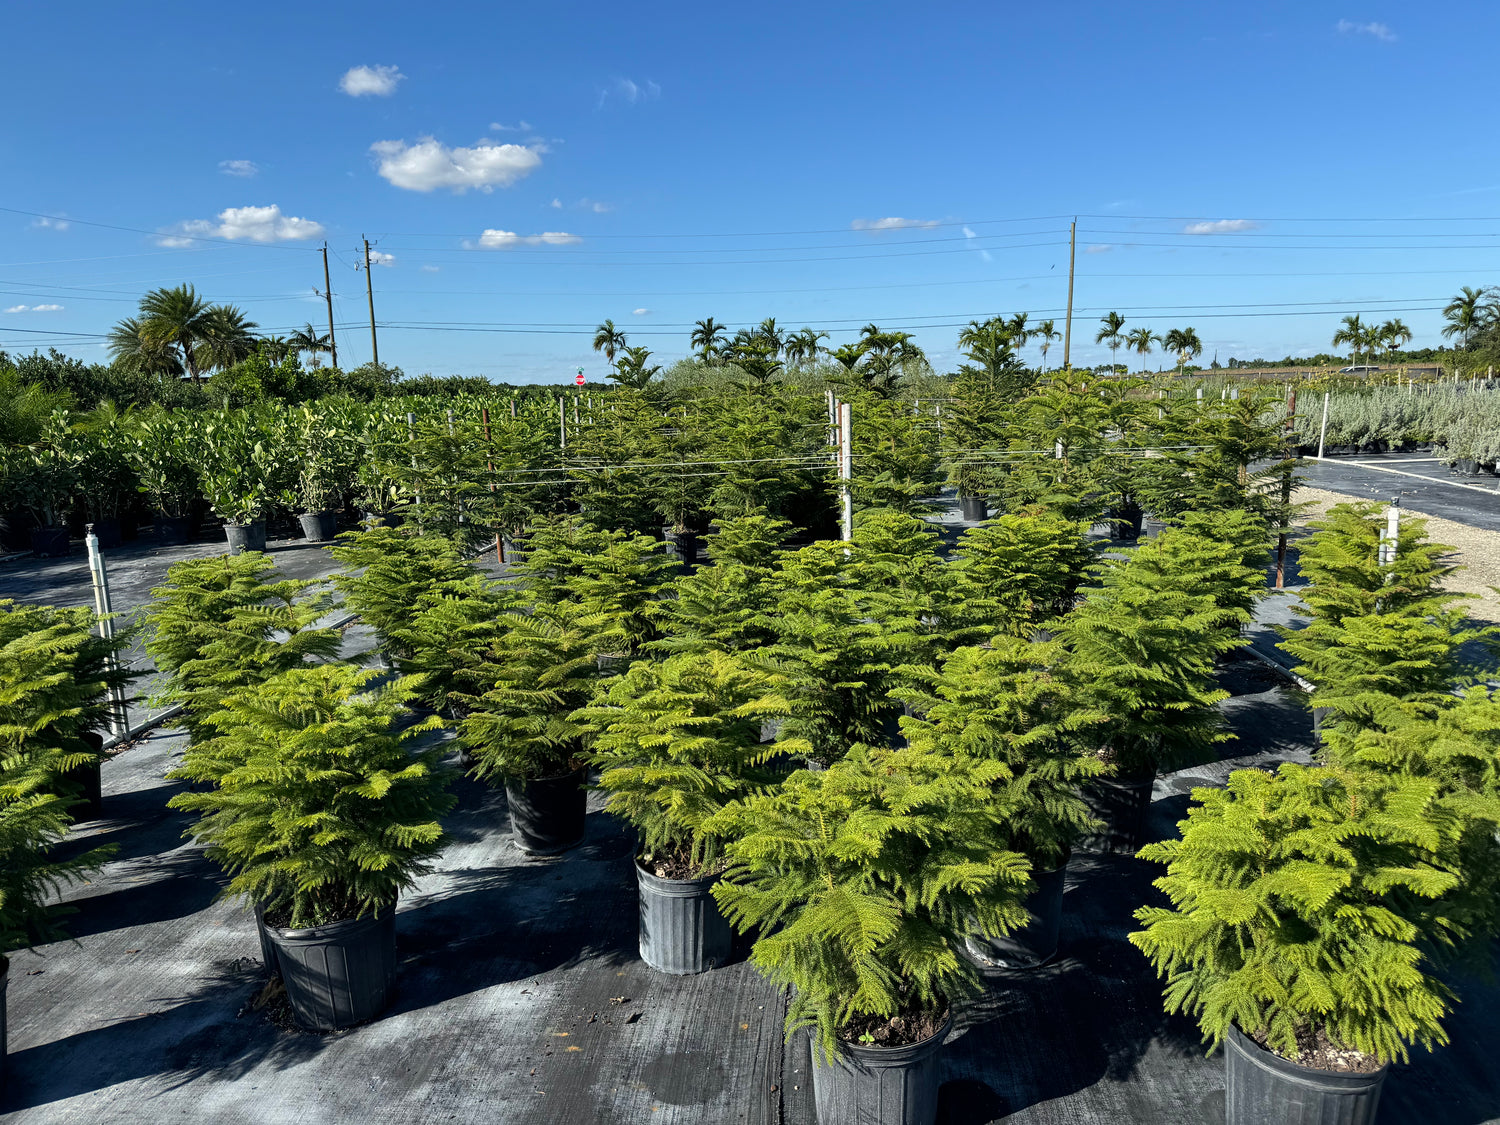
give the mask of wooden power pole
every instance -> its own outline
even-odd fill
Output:
[[[338,364],[336,342],[334,328],[334,316],[331,293],[331,286],[329,270],[327,242],[325,241],[322,249],[323,265],[325,277],[325,289],[324,294],[326,299],[329,324],[329,335],[332,367],[337,368]]]
[[[373,302],[373,289],[370,265],[370,246],[367,238],[363,238],[364,254],[364,263],[367,282],[367,295],[369,309],[373,364],[379,366],[378,349],[378,341],[376,331],[375,313]]]
[[[1067,306],[1065,323],[1063,367],[1066,371],[1070,366],[1071,325],[1073,309],[1074,285],[1074,274],[1076,243],[1076,217],[1072,222],[1070,228],[1070,247]]]

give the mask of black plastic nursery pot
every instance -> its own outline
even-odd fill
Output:
[[[194,522],[191,517],[181,516],[167,516],[158,514],[153,521],[154,533],[158,547],[172,547],[186,545],[192,541],[194,529]]]
[[[39,557],[45,558],[62,557],[69,553],[69,536],[67,527],[48,527],[35,527],[30,534],[30,546],[32,553]]]
[[[361,520],[362,525],[368,528],[380,527],[395,528],[400,526],[404,519],[400,514],[366,511],[362,511]]]
[[[983,522],[989,518],[989,506],[987,497],[960,497],[960,503],[962,519],[967,522]]]
[[[1151,801],[1154,776],[1123,778],[1097,778],[1084,786],[1081,794],[1092,815],[1103,822],[1103,827],[1097,833],[1085,838],[1081,845],[1084,849],[1111,854],[1135,854],[1145,842],[1147,815]]]
[[[396,964],[395,904],[391,903],[372,915],[306,929],[284,929],[266,924],[258,910],[256,919],[272,953],[298,1024],[308,1030],[329,1031],[361,1023],[376,1017],[393,999]]]
[[[879,1047],[842,1043],[840,1055],[824,1064],[814,1051],[813,1084],[818,1125],[933,1125],[936,1119],[940,1081],[940,1050],[953,1022],[951,1012],[939,1032],[922,1042],[900,1047]]]
[[[337,517],[335,512],[327,511],[301,513],[298,517],[304,537],[310,541],[318,542],[332,540],[337,533]]]
[[[696,561],[698,548],[698,537],[691,531],[666,527],[662,529],[663,544],[667,555],[683,565],[691,565]]]
[[[1225,1125],[1374,1125],[1381,1093],[1389,1067],[1383,1066],[1373,1073],[1347,1073],[1304,1067],[1261,1047],[1232,1025],[1224,1043],[1226,1067]]]
[[[583,840],[585,829],[586,797],[583,787],[584,771],[580,769],[561,775],[533,780],[507,779],[505,787],[512,825],[513,841],[518,849],[529,855],[552,855],[571,849]]]
[[[1122,540],[1138,540],[1143,530],[1145,513],[1139,504],[1132,501],[1118,506],[1111,511],[1109,517],[1112,534]]]
[[[266,525],[264,520],[256,520],[243,524],[225,522],[224,529],[230,554],[238,555],[247,551],[265,551],[267,539]]]
[[[89,762],[62,772],[63,781],[76,789],[81,800],[68,811],[72,820],[76,823],[100,818],[103,814],[102,789],[102,759],[97,758]],[[87,731],[82,736],[96,752],[102,748],[102,738],[97,732]]]
[[[110,549],[120,546],[124,539],[122,525],[119,519],[110,517],[95,521],[91,526],[92,532],[96,537],[99,549]]]
[[[652,969],[672,975],[690,975],[703,973],[727,962],[731,953],[733,933],[711,892],[719,876],[687,880],[661,878],[648,872],[636,859],[640,914],[639,947],[641,957]]]
[[[966,939],[967,950],[984,967],[1023,969],[1041,967],[1055,956],[1058,948],[1067,866],[1067,858],[1058,867],[1048,870],[1033,870],[1034,890],[1023,903],[1033,918],[1026,926],[1002,937],[987,938],[977,932]]]

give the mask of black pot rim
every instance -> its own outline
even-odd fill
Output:
[[[312,927],[298,929],[278,927],[264,921],[263,908],[257,907],[257,912],[264,928],[278,939],[289,941],[320,941],[339,937],[357,929],[374,927],[395,913],[396,903],[392,901],[376,910],[356,918],[344,919]]]
[[[722,877],[722,873],[691,879],[671,879],[657,876],[646,870],[642,864],[640,856],[636,856],[634,860],[639,882],[653,891],[666,897],[694,897],[708,892]]]
[[[588,767],[578,767],[577,769],[554,775],[533,778],[515,777],[506,776],[503,783],[508,787],[551,782],[556,782],[576,777],[582,780],[586,775]]]
[[[886,1066],[907,1064],[916,1061],[940,1048],[952,1028],[954,1021],[953,1005],[950,1001],[948,1012],[939,1030],[931,1036],[916,1043],[892,1047],[873,1046],[839,1041],[840,1050],[850,1060],[862,1065]]]
[[[1360,1073],[1332,1071],[1298,1064],[1256,1043],[1241,1031],[1237,1025],[1231,1023],[1227,1040],[1248,1061],[1261,1069],[1305,1083],[1319,1083],[1336,1088],[1356,1088],[1374,1085],[1384,1078],[1389,1068],[1389,1063],[1382,1063],[1377,1071]]]

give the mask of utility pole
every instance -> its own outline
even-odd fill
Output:
[[[378,349],[378,342],[376,332],[375,312],[373,302],[373,290],[370,266],[370,247],[368,239],[362,236],[364,249],[364,265],[367,282],[367,294],[369,309],[373,364],[379,366]]]
[[[325,295],[327,306],[329,325],[329,335],[331,354],[331,364],[334,369],[338,367],[337,351],[334,330],[334,314],[332,302],[330,276],[329,271],[327,241],[325,241],[322,248],[323,267],[325,276]]]
[[[1076,248],[1076,217],[1072,222],[1070,228],[1070,248],[1067,305],[1065,324],[1063,366],[1066,371],[1070,366],[1071,325],[1073,310],[1075,254]]]
[[[852,470],[852,407],[848,402],[838,402],[839,427],[839,475],[841,486],[842,539],[846,542],[852,541],[853,527]]]

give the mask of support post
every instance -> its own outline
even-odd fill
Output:
[[[86,529],[85,542],[99,627],[100,638],[108,640],[114,636],[112,608],[105,565],[100,554],[98,541],[91,522]],[[109,688],[109,725],[117,741],[122,742],[127,738],[129,727],[123,688],[116,685]],[[119,667],[115,656],[112,651],[106,658],[106,666],[111,673]]]
[[[1320,427],[1317,458],[1321,460],[1324,456],[1326,432],[1328,419],[1330,396],[1331,392],[1325,391]]]
[[[852,406],[846,402],[838,402],[839,434],[839,475],[841,486],[842,539],[846,542],[852,541],[853,529],[852,465]]]
[[[378,342],[373,301],[373,285],[370,267],[370,248],[368,238],[363,238],[365,272],[367,283],[367,295],[369,311],[372,346],[372,359],[374,366],[379,367],[378,348]]]
[[[337,347],[336,342],[328,258],[327,242],[325,241],[322,248],[322,255],[325,278],[325,290],[324,294],[326,299],[329,324],[329,336],[331,356],[331,366],[338,369]]]
[[[559,432],[560,450],[566,451],[566,406],[564,397],[560,396],[558,400],[559,414]]]
[[[480,411],[485,441],[490,454],[487,458],[487,470],[490,474],[489,491],[493,493],[496,487],[494,476],[495,470],[492,458],[494,445],[488,409],[482,406]],[[495,535],[495,546],[497,558],[497,563],[503,565],[506,561],[501,534],[497,528]]]
[[[1381,538],[1379,561],[1382,567],[1392,567],[1396,560],[1399,539],[1400,501],[1398,496],[1392,498],[1386,514],[1387,522],[1385,531]],[[1394,579],[1394,574],[1389,572],[1386,577],[1387,584]]]

